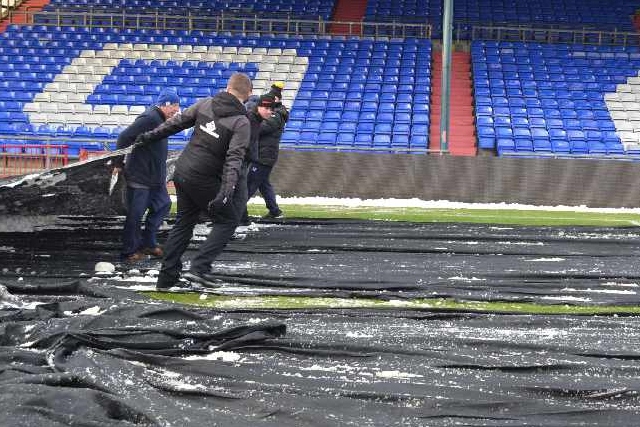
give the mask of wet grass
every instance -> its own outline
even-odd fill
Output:
[[[145,294],[155,299],[184,304],[203,306],[220,309],[273,309],[282,310],[305,309],[331,309],[350,308],[425,310],[506,313],[555,315],[640,315],[640,306],[584,306],[561,304],[542,304],[515,302],[458,301],[450,299],[381,300],[372,298],[341,298],[319,297],[279,296],[234,296],[192,292],[184,293],[171,293],[145,292]]]

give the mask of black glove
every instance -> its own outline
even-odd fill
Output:
[[[213,217],[214,213],[218,213],[222,211],[230,204],[235,187],[222,186],[216,197],[209,202],[207,208],[209,215]]]
[[[147,144],[151,142],[152,142],[152,138],[150,137],[145,133],[138,135],[134,142],[135,147],[136,146],[139,146]]]
[[[282,118],[284,122],[287,122],[289,117],[289,112],[287,108],[283,105],[282,106],[280,112]]]

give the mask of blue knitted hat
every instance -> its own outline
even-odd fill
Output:
[[[174,104],[180,104],[180,98],[174,90],[169,89],[165,89],[161,91],[156,100],[155,105],[164,106]]]

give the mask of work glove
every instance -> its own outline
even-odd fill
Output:
[[[230,205],[235,187],[231,186],[223,185],[218,193],[215,198],[208,203],[207,210],[210,216],[213,217],[215,213],[220,213]]]
[[[153,141],[151,137],[150,137],[145,133],[138,135],[135,140],[134,143],[135,146],[139,146],[148,144]]]
[[[287,122],[289,118],[289,112],[286,106],[282,105],[281,109],[279,111],[284,122]]]

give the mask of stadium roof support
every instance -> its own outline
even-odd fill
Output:
[[[442,91],[440,133],[440,149],[443,154],[448,152],[449,117],[450,91],[451,54],[452,42],[452,30],[453,0],[444,0],[443,26],[442,73]]]

